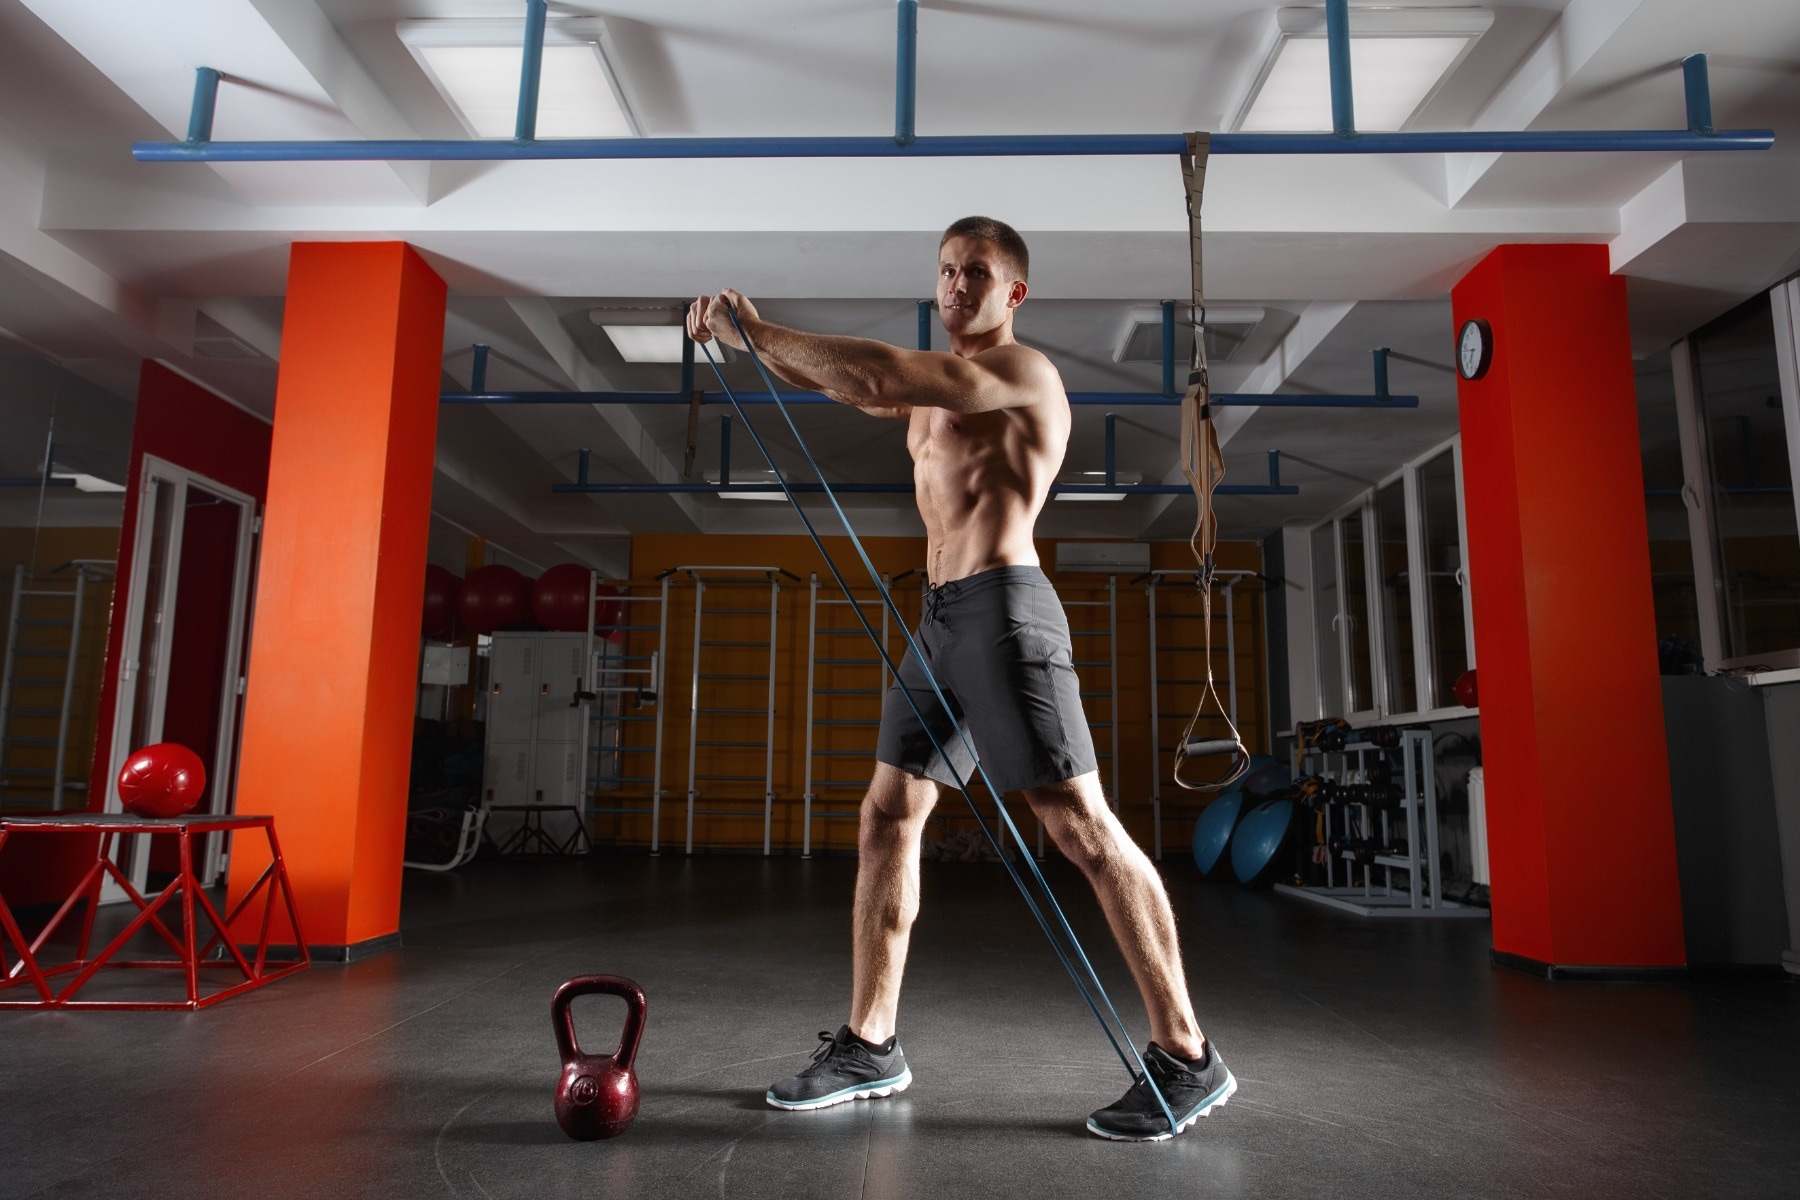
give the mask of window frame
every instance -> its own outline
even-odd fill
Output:
[[[1432,446],[1364,489],[1322,519],[1304,528],[1309,548],[1318,532],[1329,525],[1332,535],[1336,609],[1326,627],[1333,634],[1331,646],[1313,644],[1315,711],[1322,716],[1341,716],[1354,727],[1398,719],[1413,721],[1447,719],[1474,715],[1478,710],[1437,695],[1431,623],[1423,618],[1430,604],[1425,573],[1424,519],[1418,469],[1450,451],[1454,474],[1459,559],[1456,574],[1461,598],[1465,648],[1470,670],[1475,666],[1475,654],[1461,439],[1460,433]],[[1379,538],[1370,532],[1376,527],[1375,494],[1398,481],[1402,483],[1407,526],[1409,593],[1412,606],[1413,684],[1417,708],[1396,712],[1385,660],[1385,613],[1381,596]],[[1347,709],[1352,686],[1351,647],[1345,631],[1351,631],[1346,590],[1344,519],[1359,514],[1364,524],[1364,607],[1369,616],[1366,633],[1371,669],[1370,707]],[[1339,665],[1339,695],[1325,696],[1325,673],[1317,668],[1321,657],[1335,652]],[[1316,575],[1308,580],[1317,631],[1320,582]]]
[[[1755,674],[1764,682],[1800,677],[1800,644],[1772,653],[1726,657],[1722,590],[1724,585],[1716,549],[1710,448],[1701,405],[1697,363],[1690,334],[1670,348],[1683,472],[1681,497],[1688,516],[1690,549],[1696,584],[1696,609],[1704,671],[1708,674],[1742,672],[1754,667],[1768,668]],[[1800,484],[1800,276],[1791,277],[1764,293],[1771,307],[1790,479]],[[1796,523],[1800,528],[1800,487],[1793,489]]]

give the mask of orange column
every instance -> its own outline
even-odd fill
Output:
[[[1493,362],[1483,379],[1458,382],[1465,498],[1490,846],[1494,949],[1498,960],[1534,968],[1680,968],[1685,958],[1624,281],[1611,275],[1605,246],[1519,246],[1500,246],[1472,270],[1452,292],[1455,325],[1484,318],[1493,330]]]
[[[296,244],[291,254],[236,803],[239,813],[273,814],[307,942],[344,958],[396,944],[406,807],[447,287],[415,251],[403,243]],[[254,885],[268,857],[246,837],[231,856],[230,897],[233,904]],[[239,941],[255,929],[239,920]]]

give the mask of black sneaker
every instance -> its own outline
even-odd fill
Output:
[[[1174,1130],[1149,1085],[1140,1077],[1117,1103],[1092,1113],[1086,1124],[1089,1131],[1104,1138],[1133,1141],[1166,1140],[1225,1103],[1236,1090],[1236,1080],[1210,1042],[1198,1067],[1183,1061],[1151,1042],[1141,1057],[1177,1122]]]
[[[766,1093],[766,1101],[772,1106],[787,1110],[810,1110],[863,1098],[884,1097],[904,1090],[913,1081],[897,1039],[890,1054],[876,1054],[856,1039],[845,1025],[834,1035],[820,1031],[821,1044],[813,1055],[813,1064],[793,1077],[775,1083]]]

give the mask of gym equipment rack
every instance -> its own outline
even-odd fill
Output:
[[[1339,827],[1350,837],[1353,817],[1366,838],[1378,831],[1382,845],[1393,847],[1390,809],[1378,810],[1375,824],[1368,803],[1324,799],[1327,883],[1324,887],[1275,884],[1275,891],[1364,916],[1487,919],[1489,910],[1445,899],[1440,858],[1433,733],[1428,729],[1399,730],[1399,746],[1389,749],[1364,738],[1347,742],[1341,751],[1307,750],[1301,759],[1302,768],[1316,761],[1327,775],[1336,759],[1336,777],[1343,782],[1369,783],[1371,757],[1399,751],[1401,758],[1401,809],[1405,815],[1405,853],[1375,853],[1363,867],[1360,887],[1355,883],[1357,852],[1348,848],[1332,853],[1333,814],[1339,814]],[[1344,862],[1344,883],[1338,884],[1336,859]],[[1404,873],[1403,891],[1395,891],[1395,872]],[[1373,876],[1378,868],[1383,876],[1378,884]]]
[[[799,578],[780,568],[760,566],[695,566],[672,567],[671,571],[686,575],[695,584],[687,768],[685,853],[693,854],[695,816],[743,816],[741,809],[699,808],[702,783],[761,783],[763,811],[762,854],[770,855],[774,800],[774,762],[780,583],[781,576],[797,582]],[[767,617],[766,635],[756,635],[739,621],[725,631],[736,636],[707,638],[705,628],[707,588],[743,589],[767,585],[768,607],[721,608],[713,610],[714,617]],[[742,751],[762,748],[764,767],[762,775],[700,773],[700,750]],[[766,684],[766,701],[761,707],[703,704],[703,684]],[[745,652],[766,650],[766,670],[751,673],[744,662]],[[745,718],[761,716],[763,725],[760,741],[744,733]],[[727,727],[725,737],[700,737],[707,718]],[[706,671],[709,656],[728,669]],[[733,797],[719,796],[718,803]]]
[[[590,737],[585,822],[591,834],[598,816],[649,816],[651,854],[660,853],[660,811],[662,798],[663,704],[669,598],[667,581],[604,580],[596,573],[591,577],[588,627],[592,632],[601,602],[598,590],[603,583],[619,593],[604,598],[604,603],[620,605],[622,621],[616,628],[624,635],[620,644],[590,634],[590,686],[595,698],[589,702]],[[655,730],[648,741],[630,735],[646,724]],[[633,785],[650,785],[647,798],[629,795]],[[639,763],[643,754],[651,755],[648,775]],[[655,715],[639,712],[645,705],[655,705]]]

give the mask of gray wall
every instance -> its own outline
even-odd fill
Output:
[[[1791,974],[1800,975],[1800,683],[1762,688],[1771,774],[1771,787],[1782,861],[1785,868],[1785,903],[1789,937],[1783,946],[1782,963]]]
[[[1772,746],[1765,692],[1737,678],[1667,676],[1663,683],[1678,861],[1689,964],[1693,966],[1775,965],[1791,947],[1789,909],[1795,902],[1792,883],[1800,872],[1790,871],[1786,893],[1773,780],[1785,777],[1790,791],[1800,770],[1800,751],[1790,734],[1779,748]],[[1786,767],[1775,764],[1775,756],[1786,756]],[[1603,773],[1595,785],[1605,786]]]

